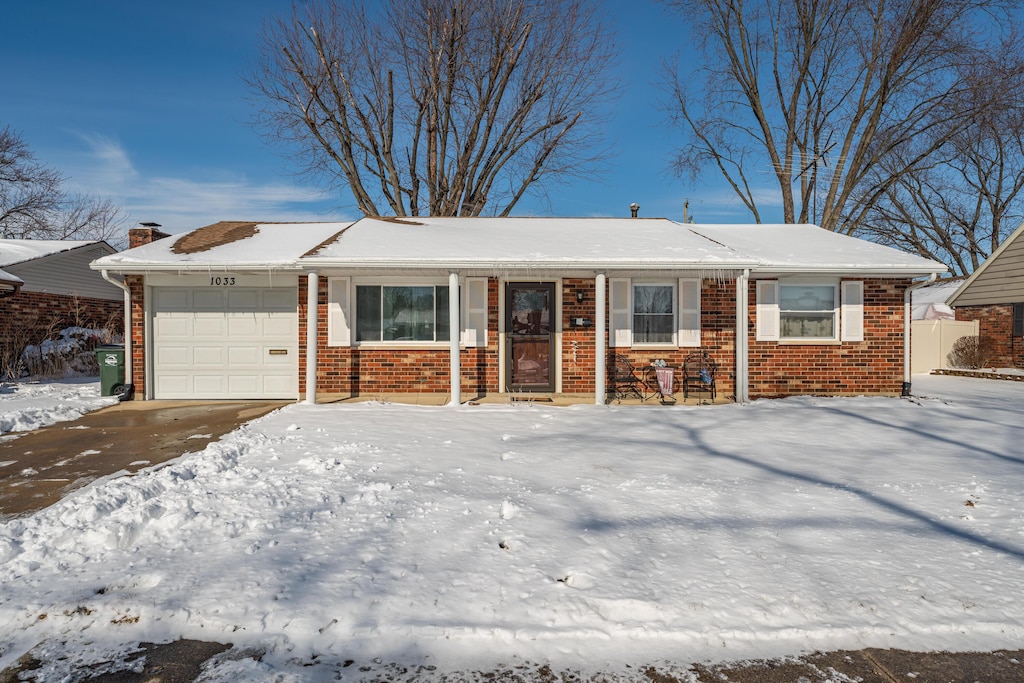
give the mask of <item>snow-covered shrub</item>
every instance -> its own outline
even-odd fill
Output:
[[[106,328],[98,329],[78,327],[70,327],[62,330],[51,338],[43,340],[40,344],[25,346],[21,356],[21,361],[26,373],[30,376],[57,378],[99,375],[99,369],[94,348],[102,344],[120,341],[120,337]]]
[[[954,368],[975,369],[987,366],[996,353],[994,341],[990,338],[983,336],[965,336],[957,340],[947,357],[950,366]]]

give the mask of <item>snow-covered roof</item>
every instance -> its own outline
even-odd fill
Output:
[[[98,243],[94,241],[50,240],[17,239],[0,239],[0,267],[13,265],[50,255]]]
[[[198,270],[210,268],[259,269],[300,269],[299,261],[302,256],[350,225],[350,223],[304,223],[300,224],[254,223],[218,224],[185,234],[160,240],[99,259],[92,264],[92,268],[130,272],[134,269],[149,270]],[[216,232],[218,238],[198,247],[183,246],[202,231]],[[230,234],[219,228],[224,225],[239,226],[252,226],[251,230]]]
[[[654,269],[731,270],[748,268],[763,272],[823,272],[880,273],[912,276],[947,270],[942,264],[876,244],[826,231],[814,225],[722,225],[684,224],[665,219],[600,218],[365,218],[353,223],[300,223],[292,224],[220,223],[174,239],[166,239],[97,260],[92,267],[127,272],[135,270],[276,269],[330,268],[435,269],[451,267],[503,270],[555,268],[570,269]],[[183,247],[187,238],[194,244],[205,243],[201,250]],[[229,227],[234,238],[222,239]],[[200,240],[189,237],[202,236],[219,238]]]
[[[5,286],[20,286],[24,284],[23,280],[0,269],[0,285]]]
[[[912,310],[912,320],[923,320],[956,319],[952,308],[944,302],[964,284],[965,280],[960,278],[939,281],[933,284],[913,290],[911,294]]]
[[[694,224],[689,226],[694,231],[716,241],[729,245],[739,251],[755,258],[761,268],[778,272],[793,271],[861,271],[884,272],[890,271],[928,273],[947,271],[946,266],[922,257],[864,240],[832,232],[811,224]]]
[[[729,268],[756,265],[750,257],[694,233],[685,226],[666,219],[587,218],[420,218],[386,220],[367,218],[355,223],[335,240],[304,258],[311,264],[429,266],[499,267],[503,268],[526,264],[532,267],[593,267],[648,268],[659,266]]]

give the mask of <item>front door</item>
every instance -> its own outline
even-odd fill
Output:
[[[506,287],[506,325],[508,344],[507,384],[510,391],[526,391],[551,392],[555,389],[554,355],[555,287],[553,283],[508,283]]]

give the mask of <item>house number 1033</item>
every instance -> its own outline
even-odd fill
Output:
[[[234,286],[236,283],[236,277],[218,277],[210,276],[210,286]]]

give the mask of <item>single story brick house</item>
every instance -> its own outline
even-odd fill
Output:
[[[120,329],[123,324],[124,296],[120,288],[89,267],[90,263],[98,258],[115,253],[115,249],[103,241],[6,239],[0,239],[0,299],[0,346],[28,341],[36,344],[56,329],[75,326],[102,328],[108,325]]]
[[[271,224],[224,222],[146,244],[145,234],[133,233],[134,248],[96,260],[93,269],[122,276],[131,293],[130,376],[138,398],[267,398],[306,399],[415,392],[446,393],[454,404],[479,395],[532,393],[588,396],[603,404],[611,390],[608,362],[620,353],[640,368],[660,359],[677,368],[693,351],[705,351],[719,364],[718,393],[740,400],[801,394],[899,394],[909,381],[909,290],[914,278],[945,272],[943,264],[809,225],[695,225],[663,219],[617,218],[416,218],[365,218],[353,223]]]
[[[995,356],[991,362],[998,367],[1024,367],[1024,236],[1024,224],[1021,224],[992,254],[945,302],[954,309],[956,319],[960,321],[979,321],[979,336],[988,338],[995,345]]]

